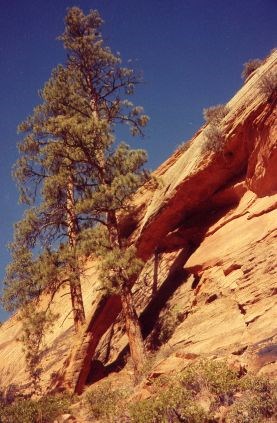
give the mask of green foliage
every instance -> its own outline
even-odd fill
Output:
[[[243,70],[241,76],[244,81],[246,81],[249,76],[259,67],[260,67],[263,62],[261,59],[252,59],[243,64]]]
[[[242,377],[236,372],[230,369],[225,363],[205,360],[187,367],[180,375],[170,376],[162,376],[155,381],[152,387],[153,395],[148,399],[129,405],[130,421],[134,423],[144,423],[177,422],[181,421],[189,423],[209,423],[218,421],[218,414],[222,405],[226,406],[226,422],[233,423],[263,422],[276,416],[276,385],[259,377],[249,376]],[[209,398],[210,404],[209,409],[202,409],[200,398]]]
[[[141,260],[137,258],[135,246],[124,246],[124,240],[121,239],[122,247],[112,246],[109,237],[109,231],[105,225],[99,225],[97,226],[83,231],[81,235],[82,237],[83,254],[87,255],[92,254],[99,258],[99,267],[100,273],[99,277],[102,283],[103,289],[109,294],[120,292],[123,285],[129,286],[138,276],[144,264]]]
[[[28,207],[21,221],[15,225],[14,240],[11,246],[12,262],[7,269],[3,302],[6,308],[13,310],[26,304],[45,290],[54,295],[63,283],[69,283],[72,292],[72,283],[77,284],[80,276],[79,256],[89,248],[88,237],[81,234],[99,223],[107,224],[107,216],[110,212],[115,214],[127,208],[130,197],[149,177],[142,167],[147,159],[146,151],[134,150],[124,143],[115,144],[115,127],[119,124],[127,125],[133,135],[143,135],[143,129],[149,120],[141,107],[134,104],[128,99],[141,79],[133,69],[122,66],[120,57],[105,46],[101,33],[102,19],[97,11],[90,11],[87,16],[77,7],[69,8],[66,16],[64,33],[59,37],[68,53],[66,62],[54,69],[51,76],[40,93],[41,102],[27,119],[19,125],[19,132],[24,135],[18,147],[20,156],[14,168],[14,175],[20,191],[20,198]]]
[[[271,417],[277,417],[276,404],[277,398],[274,399],[268,396],[261,396],[255,395],[251,392],[246,394],[243,398],[237,401],[231,408],[226,417],[226,423],[260,423],[265,422],[267,418],[271,419]]]
[[[60,249],[54,253],[47,249],[35,258],[29,249],[23,246],[20,248],[13,246],[11,247],[12,261],[7,267],[4,282],[5,289],[1,299],[3,306],[9,311],[14,311],[20,308],[28,305],[30,301],[37,300],[42,292],[54,294],[64,283],[68,283],[68,276],[66,276],[66,272],[68,265],[74,263],[75,257],[68,247],[61,244]]]
[[[277,411],[276,384],[262,378],[251,375],[240,376],[241,374],[229,368],[225,362],[204,360],[192,364],[179,374],[162,375],[158,378],[153,380],[151,386],[148,379],[148,388],[151,393],[151,398],[138,401],[132,400],[132,392],[112,390],[108,382],[92,388],[86,395],[85,403],[89,410],[92,417],[102,422],[149,423],[172,423],[176,422],[195,423],[214,423],[220,421],[228,423],[261,423],[266,421],[273,422]],[[224,417],[221,411],[224,410]]]
[[[208,422],[208,416],[204,409],[195,402],[193,400],[191,393],[187,390],[182,388],[178,380],[172,380],[163,387],[154,398],[147,399],[131,405],[129,407],[129,411],[132,423],[158,423],[177,422],[181,421],[189,423],[201,423]]]
[[[258,423],[266,421],[273,421],[276,414],[276,385],[262,378],[249,375],[243,376],[232,370],[223,362],[205,360],[187,367],[180,375],[162,375],[151,384],[151,398],[131,403],[127,396],[128,392],[113,391],[108,383],[101,384],[99,387],[95,387],[86,394],[86,405],[89,409],[92,417],[104,422],[114,422],[119,421],[131,423],[166,423],[173,422],[200,423],[210,423],[218,421],[221,406],[225,405],[226,415],[225,419],[226,423],[246,423],[251,422]],[[202,408],[200,399],[209,396],[210,406]]]
[[[175,305],[174,307],[167,308],[159,317],[158,321],[152,333],[149,341],[153,349],[155,349],[166,343],[170,339],[174,332],[176,328],[183,320],[183,316],[179,308]]]
[[[132,195],[140,186],[144,184],[149,177],[148,173],[141,169],[147,158],[147,156],[144,150],[131,150],[130,147],[122,142],[116,149],[109,154],[106,158],[102,157],[105,168],[102,169],[103,175],[102,180],[94,180],[97,185],[97,189],[89,192],[88,195],[79,201],[76,206],[77,211],[82,215],[94,213],[94,217],[95,221],[101,221],[104,212],[113,211],[128,210],[129,206],[128,201]]]
[[[38,296],[40,291],[40,286],[34,278],[32,255],[28,249],[22,248],[12,252],[13,261],[7,266],[4,282],[5,289],[1,299],[2,305],[9,311],[16,310],[20,306],[25,305],[33,298]]]
[[[105,288],[110,292],[120,292],[123,286],[129,286],[138,276],[143,266],[143,262],[137,258],[136,253],[136,249],[133,245],[123,250],[119,248],[114,248],[109,252],[105,256],[102,260],[100,279],[101,279]]]
[[[241,389],[244,393],[230,408],[226,417],[226,423],[261,423],[267,421],[274,421],[277,417],[277,386],[276,382],[272,382],[262,377],[254,377],[250,375],[245,377],[241,380]]]
[[[14,175],[20,191],[20,200],[29,207],[20,222],[15,226],[14,239],[11,248],[13,261],[6,271],[4,305],[11,309],[26,305],[30,300],[37,299],[43,290],[50,294],[50,301],[62,285],[67,283],[70,289],[74,322],[76,332],[85,320],[80,281],[81,272],[80,255],[85,251],[89,254],[88,248],[98,242],[102,246],[95,252],[102,257],[102,279],[111,291],[131,284],[140,271],[142,264],[135,256],[135,250],[124,245],[118,226],[118,214],[128,208],[131,196],[150,177],[143,168],[148,156],[144,150],[133,150],[125,143],[115,141],[116,125],[126,125],[132,135],[143,135],[143,129],[149,120],[141,107],[133,104],[129,99],[141,78],[134,70],[123,66],[120,56],[112,53],[111,49],[105,45],[101,33],[102,20],[98,12],[92,10],[86,15],[77,6],[68,9],[65,19],[65,30],[60,37],[67,54],[65,63],[56,67],[40,93],[41,102],[27,119],[19,125],[19,132],[24,135],[18,147],[21,156],[14,167]],[[96,242],[88,242],[89,230],[100,224],[106,227],[105,237],[97,237]],[[38,326],[42,332],[48,327],[48,323]],[[28,343],[32,337],[28,328]],[[100,255],[106,249],[105,257]],[[26,359],[33,365],[33,360]]]
[[[236,372],[231,370],[225,363],[214,361],[209,361],[205,360],[198,363],[185,369],[181,376],[181,384],[187,389],[191,390],[195,395],[204,389],[208,389],[213,394],[224,401],[224,399],[232,396],[240,385],[240,381]]]
[[[117,416],[122,412],[122,405],[125,398],[126,398],[127,392],[120,390],[112,390],[110,384],[107,382],[101,384],[97,387],[94,387],[86,392],[85,399],[85,403],[86,407],[92,418],[98,419],[102,422],[109,422],[116,421]]]
[[[69,407],[71,404],[72,399],[68,396],[64,395],[57,395],[53,396],[42,397],[39,401],[29,400],[20,400],[8,405],[0,404],[0,419],[1,423],[53,423],[56,417],[69,411]]]
[[[23,345],[23,349],[25,353],[26,365],[33,387],[35,394],[40,390],[40,377],[42,369],[39,366],[42,355],[42,344],[44,335],[47,329],[52,326],[52,322],[58,317],[49,311],[38,311],[36,305],[31,303],[21,310],[20,317],[22,321],[22,334],[20,340]]]

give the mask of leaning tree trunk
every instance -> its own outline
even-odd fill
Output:
[[[137,379],[145,363],[146,356],[139,320],[136,312],[131,289],[131,283],[124,283],[127,281],[122,281],[122,288],[120,293],[123,315],[125,322],[126,331],[129,343],[131,358],[133,362],[135,377]],[[107,225],[110,244],[112,248],[118,248],[123,249],[119,232],[116,212],[113,210],[107,212]],[[98,153],[99,175],[102,183],[106,184],[104,171],[105,165],[105,159],[104,152],[100,149]],[[92,116],[97,120],[99,117],[97,97],[91,99]]]
[[[80,272],[78,260],[78,257],[76,257],[76,248],[78,231],[77,218],[76,220],[74,197],[73,184],[71,180],[67,188],[67,213],[68,235],[69,243],[73,259],[69,266],[70,278],[70,283],[69,281],[70,289],[71,300],[75,331],[77,333],[85,322],[85,314],[81,287],[80,276]]]
[[[122,310],[125,321],[125,325],[126,331],[128,337],[131,357],[133,363],[134,369],[135,379],[137,380],[141,374],[146,361],[146,357],[143,339],[142,336],[141,329],[137,313],[135,307],[132,293],[130,287],[126,286],[122,288],[120,295],[121,296]]]
[[[122,311],[125,322],[125,326],[129,344],[131,357],[134,368],[135,379],[137,380],[143,369],[146,360],[146,356],[142,334],[139,319],[135,307],[133,296],[131,291],[132,281],[122,281],[122,286],[120,292],[122,307]],[[113,211],[108,212],[107,221],[111,247],[117,247],[123,250],[124,247],[122,245],[118,228],[116,213]]]
[[[71,267],[70,271],[73,275],[74,276],[70,276],[70,291],[72,307],[74,324],[75,332],[77,333],[85,322],[85,314],[84,310],[82,294],[80,280],[80,276],[78,273],[78,269],[72,269]]]

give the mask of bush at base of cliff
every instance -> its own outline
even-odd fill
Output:
[[[221,421],[227,423],[262,423],[276,421],[276,384],[271,383],[263,378],[250,375],[244,375],[229,368],[227,364],[222,362],[205,360],[189,366],[180,374],[173,376],[161,376],[152,385],[152,397],[129,406],[129,423],[167,423],[172,422],[199,423],[215,423]]]
[[[85,405],[91,417],[95,419],[100,419],[101,422],[117,421],[112,419],[122,411],[122,403],[127,395],[125,391],[121,390],[113,390],[108,382],[106,382],[94,387],[94,386],[86,392],[85,397]]]
[[[104,423],[175,423],[179,422],[190,423],[216,423],[220,422],[229,423],[272,423],[276,417],[276,385],[261,377],[245,374],[243,367],[233,371],[225,362],[213,360],[205,360],[191,364],[179,373],[162,375],[156,379],[148,378],[146,384],[131,392],[120,390],[113,390],[107,382],[91,388],[85,395],[85,402],[91,417]],[[139,393],[139,397],[146,386],[147,399],[134,400]]]
[[[208,422],[209,418],[208,413],[200,406],[193,399],[189,392],[189,391],[182,389],[178,384],[175,387],[171,386],[155,397],[129,406],[130,423],[159,423],[178,422],[201,423]]]
[[[231,406],[226,415],[226,423],[250,423],[277,422],[277,382],[270,382],[269,380],[262,377],[256,377],[249,375],[241,379],[241,388],[243,392],[242,396]]]
[[[236,372],[228,367],[226,363],[218,361],[213,361],[203,360],[191,366],[188,366],[182,373],[180,377],[181,384],[187,389],[191,391],[196,395],[204,390],[208,390],[216,397],[224,399],[233,395],[241,385],[241,380]]]
[[[52,423],[56,417],[69,411],[69,407],[72,401],[71,398],[66,395],[59,395],[44,397],[37,401],[29,399],[16,401],[9,405],[1,404],[0,409],[0,423]]]
[[[277,398],[274,399],[272,395],[263,395],[253,394],[253,392],[249,392],[241,399],[235,402],[228,412],[226,418],[226,423],[262,423],[267,421],[272,423],[276,421],[277,416],[276,403]]]

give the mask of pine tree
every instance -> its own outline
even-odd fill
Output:
[[[148,123],[148,117],[144,115],[142,107],[136,107],[125,97],[133,93],[134,86],[140,81],[134,71],[128,68],[121,67],[119,57],[112,54],[109,48],[103,46],[103,41],[100,31],[101,20],[98,13],[94,10],[85,16],[79,8],[71,8],[68,13],[66,19],[66,26],[64,34],[60,37],[63,41],[68,54],[68,69],[74,73],[79,89],[78,94],[87,102],[89,118],[85,120],[95,134],[93,138],[96,147],[90,150],[92,156],[90,162],[93,188],[88,196],[80,201],[79,210],[83,213],[92,213],[98,220],[102,227],[82,232],[83,238],[87,240],[91,250],[101,258],[101,278],[108,291],[115,291],[120,294],[124,319],[130,347],[135,373],[139,373],[144,365],[145,354],[142,336],[131,290],[132,286],[142,267],[142,262],[137,259],[135,249],[128,246],[120,233],[118,221],[118,214],[124,210],[128,209],[128,201],[136,190],[144,183],[148,176],[142,167],[146,160],[146,153],[142,150],[131,150],[124,142],[115,147],[114,128],[118,123],[128,123],[133,135],[142,134],[142,128]],[[87,144],[81,132],[77,135],[81,145]],[[75,100],[74,104],[81,104],[80,100]]]
[[[15,277],[18,283],[24,284],[25,291],[28,295],[28,287],[34,286],[38,281],[38,273],[41,279],[40,288],[48,288],[54,293],[64,283],[57,283],[57,279],[69,283],[75,329],[77,332],[85,321],[85,317],[81,291],[80,276],[80,267],[78,261],[78,238],[81,228],[76,208],[77,185],[79,182],[76,168],[64,149],[63,139],[48,131],[48,103],[36,107],[32,116],[20,126],[20,130],[25,132],[26,136],[19,146],[20,151],[22,155],[15,167],[15,176],[21,192],[21,201],[30,206],[23,218],[15,227],[14,241],[11,246],[13,262],[7,269],[5,285],[13,287]],[[38,249],[38,246],[43,251],[39,256],[32,260],[29,255],[29,268],[33,267],[35,271],[30,275],[27,281],[25,277],[20,281],[15,272],[22,272],[19,258],[22,253]],[[45,255],[53,261],[43,277],[38,269],[42,267]],[[4,297],[9,299],[9,289]],[[61,275],[66,273],[68,277],[61,278]],[[29,299],[27,294],[25,302]]]
[[[19,146],[21,156],[16,165],[14,172],[20,191],[21,201],[30,206],[23,218],[16,226],[14,241],[12,245],[13,261],[8,269],[6,279],[6,303],[16,305],[25,304],[46,289],[53,295],[63,283],[69,282],[76,330],[84,322],[84,316],[80,283],[80,255],[94,251],[100,257],[102,265],[102,279],[105,285],[120,293],[130,348],[136,373],[140,371],[145,357],[140,327],[134,304],[131,288],[141,269],[142,263],[136,257],[135,249],[127,245],[119,230],[118,215],[129,207],[129,201],[133,193],[144,183],[148,176],[142,167],[147,158],[145,150],[132,150],[126,143],[116,143],[115,131],[118,124],[127,124],[133,135],[143,135],[143,128],[149,120],[141,107],[135,106],[128,99],[141,79],[133,70],[122,66],[120,56],[112,53],[109,47],[105,46],[100,30],[102,22],[98,11],[92,11],[86,16],[78,7],[69,8],[65,21],[65,31],[60,37],[67,52],[67,62],[53,70],[51,77],[40,93],[42,103],[34,109],[33,114],[18,128],[26,135]],[[42,250],[42,254],[36,254],[39,245]],[[49,265],[49,269],[45,271],[45,260]],[[30,265],[22,267],[23,260]],[[21,298],[16,293],[16,289],[22,293]]]

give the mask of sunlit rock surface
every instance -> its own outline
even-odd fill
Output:
[[[262,373],[276,374],[277,340],[276,326],[277,316],[277,210],[277,176],[276,171],[277,151],[276,94],[268,98],[261,92],[260,82],[264,75],[277,71],[277,52],[274,52],[228,103],[230,110],[221,125],[227,141],[221,151],[207,151],[204,125],[187,146],[179,149],[154,172],[155,180],[148,182],[134,198],[132,213],[121,220],[122,231],[137,245],[140,257],[145,260],[145,268],[133,289],[141,319],[144,336],[148,344],[163,313],[178,314],[178,323],[163,348],[163,355],[156,369],[157,374],[184,367],[192,358],[200,356],[219,356],[237,359],[250,369]],[[127,341],[120,315],[121,305],[118,297],[102,298],[97,277],[97,263],[90,260],[83,278],[83,288],[87,322],[81,334],[74,336],[68,291],[64,289],[55,299],[52,311],[60,313],[52,331],[45,337],[45,350],[41,365],[43,369],[42,380],[43,389],[69,389],[81,392],[87,382],[91,383],[123,367]],[[3,390],[12,389],[27,390],[29,381],[20,339],[21,325],[16,315],[0,327],[0,384]]]

